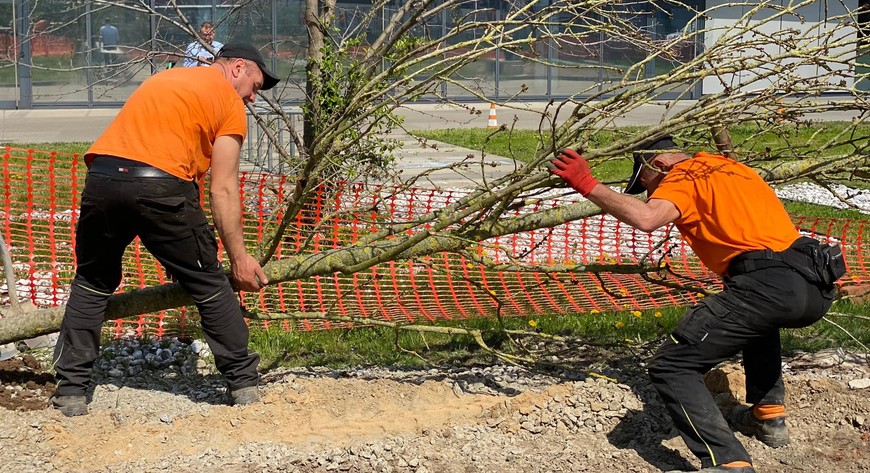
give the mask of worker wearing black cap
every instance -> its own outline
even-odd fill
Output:
[[[218,259],[216,237],[200,205],[198,187],[206,172],[211,170],[209,202],[217,231],[225,249],[236,289],[259,292],[268,281],[256,258],[246,252],[243,234],[238,173],[241,146],[247,132],[246,104],[254,101],[258,93],[276,86],[278,79],[266,66],[263,57],[251,44],[226,44],[210,67],[168,69],[149,78],[131,95],[120,112],[85,155],[88,172],[75,239],[77,265],[54,357],[57,383],[52,405],[68,416],[87,414],[86,393],[91,383],[91,371],[99,349],[100,327],[104,319],[108,298],[117,290],[122,278],[122,255],[136,236],[189,294],[199,309],[203,331],[214,356],[216,367],[227,379],[229,401],[234,404],[248,404],[259,401],[257,364],[260,356],[247,350],[249,333],[232,286]]]
[[[634,150],[634,169],[623,194],[597,182],[584,158],[568,148],[550,163],[550,170],[607,213],[647,233],[672,222],[704,264],[723,277],[724,289],[690,308],[648,364],[649,374],[687,446],[701,461],[702,472],[735,473],[754,472],[749,454],[733,433],[703,381],[705,372],[742,351],[746,380],[746,397],[751,406],[737,406],[730,415],[733,427],[775,448],[789,443],[785,422],[785,391],[781,375],[779,328],[808,326],[823,317],[835,296],[832,278],[821,275],[831,267],[813,255],[819,253],[819,241],[800,236],[774,191],[751,168],[725,157],[704,152],[689,155],[682,151],[668,135],[647,141]],[[648,191],[647,201],[628,196]]]

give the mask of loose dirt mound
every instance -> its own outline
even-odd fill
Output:
[[[19,410],[26,411],[46,408],[48,404],[48,397],[55,389],[54,377],[43,370],[40,362],[33,355],[24,355],[0,362],[0,384],[3,388],[0,392],[0,407],[10,410]]]
[[[145,387],[128,385],[122,380],[99,377],[87,417],[66,418],[46,406],[52,378],[31,356],[0,362],[0,407],[0,463],[17,472],[160,471],[184,472],[253,471],[527,472],[532,471],[649,472],[688,466],[695,461],[672,430],[660,403],[637,363],[601,371],[607,376],[579,376],[569,379],[530,374],[511,367],[461,368],[408,371],[383,368],[362,368],[340,371],[301,369],[277,371],[264,375],[263,404],[238,408],[222,405],[221,380],[211,376],[184,379],[155,372]],[[865,388],[870,372],[866,358],[831,352],[789,360],[786,370],[791,447],[775,450],[741,436],[761,472],[870,472],[870,388]],[[724,410],[742,400],[742,372],[738,364],[727,364],[710,374],[707,381]]]

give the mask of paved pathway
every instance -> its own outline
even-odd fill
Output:
[[[0,110],[0,142],[56,142],[93,141],[117,113],[118,109],[39,109],[35,110]],[[397,114],[405,118],[404,126],[410,130],[479,127],[486,127],[489,104],[467,104],[463,107],[425,103],[408,105],[400,109]],[[639,125],[650,125],[658,123],[664,118],[696,105],[695,101],[678,101],[665,108],[664,103],[642,105],[627,115],[613,118],[614,126]],[[540,112],[546,109],[546,103],[532,102],[515,109],[504,108],[497,111],[499,124],[506,124],[525,129],[538,129],[540,122]],[[824,121],[849,121],[856,116],[855,112],[838,112],[810,115],[808,119]],[[558,122],[567,117],[568,113],[562,113]],[[468,110],[479,110],[481,114],[471,114]]]
[[[485,175],[487,179],[497,179],[514,171],[517,167],[523,165],[509,158],[495,155],[482,156],[481,152],[442,142],[427,140],[425,146],[416,138],[407,134],[399,133],[390,136],[402,143],[398,166],[402,180],[406,180],[426,171],[426,176],[415,181],[419,187],[471,188],[482,183],[480,175]]]

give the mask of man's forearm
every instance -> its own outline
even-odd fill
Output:
[[[674,220],[671,215],[664,215],[661,210],[640,199],[614,191],[608,187],[599,183],[586,197],[604,211],[621,221],[641,231],[650,232]]]
[[[230,259],[231,264],[246,255],[242,225],[242,208],[238,188],[226,187],[212,187],[210,195],[210,201],[215,224],[224,247]]]

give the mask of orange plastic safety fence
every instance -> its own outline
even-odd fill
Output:
[[[548,265],[634,265],[642,261],[664,262],[670,270],[656,274],[669,282],[717,289],[719,278],[704,267],[671,227],[647,235],[603,214],[546,229],[493,238],[462,254],[440,253],[408,261],[390,261],[350,275],[335,273],[272,285],[259,294],[243,294],[243,303],[251,310],[271,314],[326,312],[337,315],[416,323],[490,316],[498,312],[506,316],[529,316],[542,313],[591,313],[613,310],[640,310],[695,303],[695,294],[651,283],[639,274],[544,271]],[[63,305],[75,269],[74,232],[86,170],[79,155],[6,148],[2,168],[4,187],[2,207],[3,235],[13,260],[18,296],[41,306]],[[408,221],[456,202],[466,194],[459,191],[384,187],[336,183],[328,189],[321,188],[313,202],[291,222],[274,257],[278,260],[309,253],[323,253],[344,247],[394,223]],[[280,222],[294,182],[286,176],[242,174],[241,181],[245,233],[249,242],[263,244]],[[819,219],[798,218],[794,223],[804,234],[842,243],[849,273],[840,284],[860,283],[868,277],[864,246],[868,231],[865,220]],[[196,318],[196,311],[184,308],[107,323],[116,335],[149,333],[158,336],[184,331]],[[137,240],[126,250],[121,291],[164,283],[166,274]],[[266,326],[308,330],[348,326],[310,319],[261,322]],[[513,210],[515,216],[560,205],[559,201],[542,201]],[[518,265],[538,271],[487,270],[488,265]],[[205,195],[207,182],[200,188]]]

